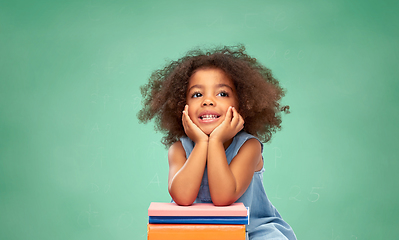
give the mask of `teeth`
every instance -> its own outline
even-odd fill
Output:
[[[202,116],[201,117],[201,118],[206,120],[207,119],[214,119],[219,117],[216,115],[204,115]]]

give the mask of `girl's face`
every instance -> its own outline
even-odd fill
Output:
[[[222,123],[225,118],[228,108],[231,106],[239,110],[238,101],[234,84],[226,75],[222,70],[216,68],[198,69],[190,78],[186,97],[186,101],[188,106],[188,114],[191,119],[205,134],[210,135],[214,129]]]

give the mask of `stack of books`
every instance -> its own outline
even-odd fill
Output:
[[[147,228],[147,239],[150,240],[234,240],[245,240],[246,235],[245,230],[245,224],[249,223],[248,209],[241,203],[234,203],[228,206],[216,206],[211,203],[195,203],[189,206],[180,206],[174,203],[168,203],[152,202],[149,207],[148,211],[149,221]]]

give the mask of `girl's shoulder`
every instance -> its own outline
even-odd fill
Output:
[[[261,148],[261,152],[263,152],[263,143],[256,137],[244,131],[240,131],[234,138],[233,142],[234,146],[235,149],[239,150],[243,145],[247,143],[252,144],[260,144]],[[250,140],[252,141],[249,141]]]
[[[169,156],[175,154],[176,152],[180,152],[185,150],[184,149],[181,141],[178,141],[174,143],[169,147],[168,152],[168,154]]]
[[[177,147],[182,147],[182,142],[183,141],[179,140],[173,143],[169,146],[169,150]]]

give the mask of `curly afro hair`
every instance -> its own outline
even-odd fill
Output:
[[[273,133],[281,129],[281,112],[289,113],[289,106],[280,106],[279,101],[284,95],[284,91],[280,86],[278,81],[273,76],[270,70],[259,63],[256,59],[251,57],[246,54],[244,46],[240,45],[239,46],[215,48],[211,50],[205,51],[198,49],[190,51],[183,57],[176,61],[172,61],[162,69],[154,71],[150,77],[149,82],[141,87],[142,100],[143,108],[138,112],[137,117],[141,123],[146,123],[151,120],[155,119],[156,130],[165,134],[162,140],[163,145],[169,146],[178,141],[180,137],[186,136],[181,119],[183,110],[186,104],[186,98],[187,88],[191,76],[197,70],[207,68],[217,68],[223,70],[228,77],[232,80],[235,86],[237,94],[239,106],[239,112],[245,121],[244,130],[260,139],[263,143],[270,140]]]

